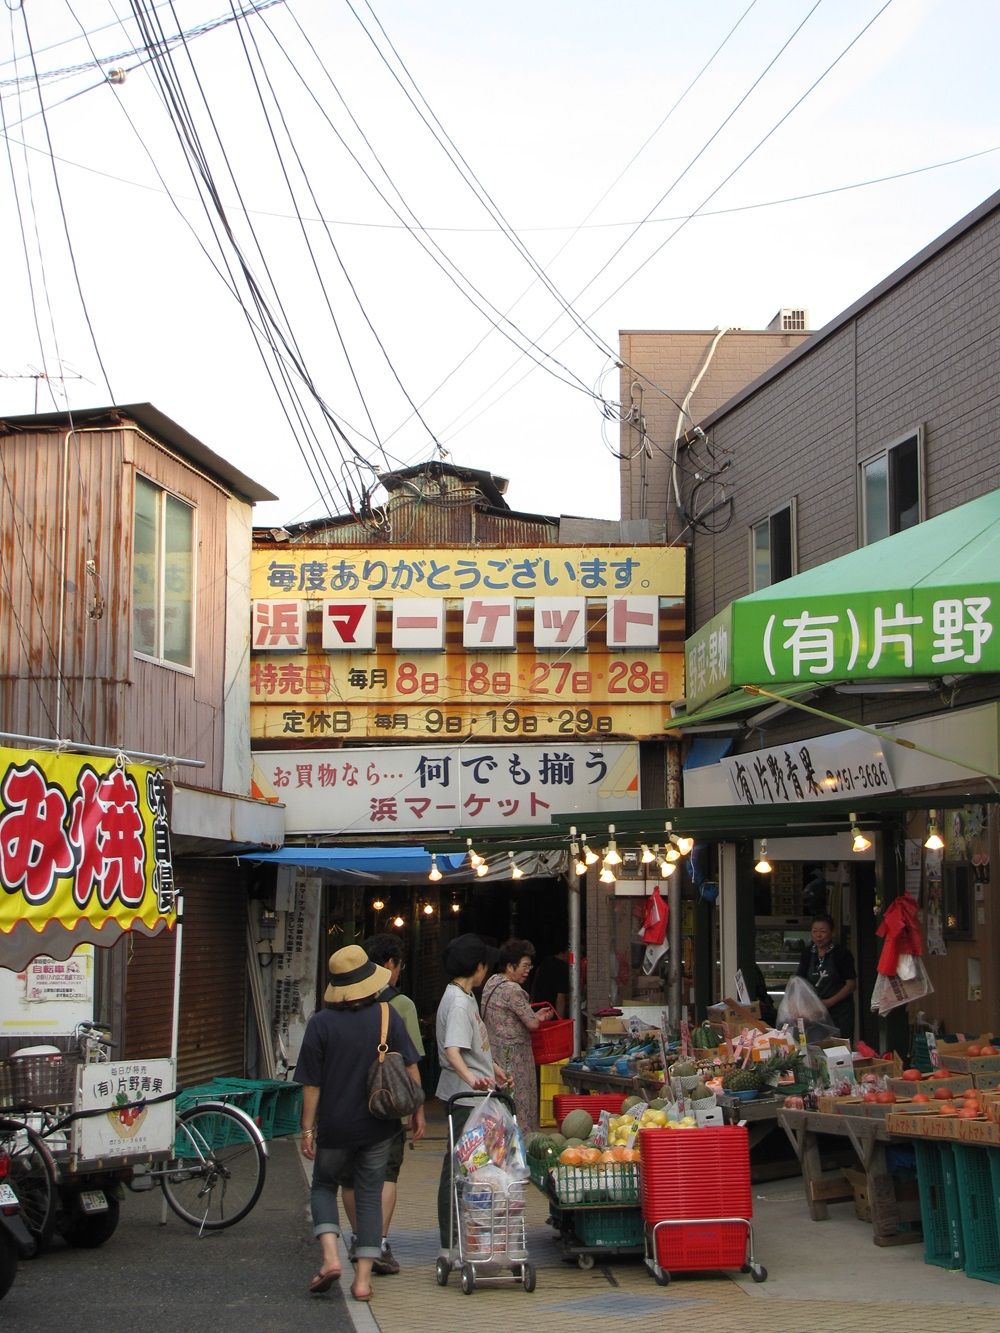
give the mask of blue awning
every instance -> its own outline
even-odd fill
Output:
[[[238,859],[257,863],[298,866],[329,871],[378,875],[421,874],[426,876],[431,866],[431,853],[422,847],[312,847],[286,846],[276,851],[247,853]],[[443,872],[455,871],[461,868],[466,859],[463,853],[436,853],[438,868]]]

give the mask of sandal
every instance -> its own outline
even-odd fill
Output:
[[[318,1272],[310,1281],[308,1289],[311,1294],[322,1294],[330,1290],[334,1283],[338,1281],[342,1272],[338,1269],[337,1271],[329,1273]]]

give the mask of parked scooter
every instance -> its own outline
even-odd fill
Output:
[[[15,1280],[19,1258],[30,1258],[35,1252],[35,1242],[22,1219],[20,1199],[8,1179],[10,1163],[9,1154],[0,1153],[0,1300],[6,1295]]]

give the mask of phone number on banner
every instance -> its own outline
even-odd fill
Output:
[[[309,706],[302,708],[253,705],[250,710],[252,739],[301,738],[424,738],[438,736],[520,737],[525,736],[574,738],[616,735],[643,737],[661,735],[671,722],[662,705],[602,705],[591,708],[577,705],[530,705],[480,707],[457,705],[449,707],[356,705],[349,707]]]

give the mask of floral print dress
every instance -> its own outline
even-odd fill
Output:
[[[531,1046],[531,1031],[527,1024],[533,1015],[528,995],[521,986],[502,975],[494,975],[487,980],[482,993],[481,1012],[488,1031],[493,1058],[498,1066],[514,1080],[513,1095],[519,1127],[524,1135],[538,1130],[538,1096],[535,1065]]]

